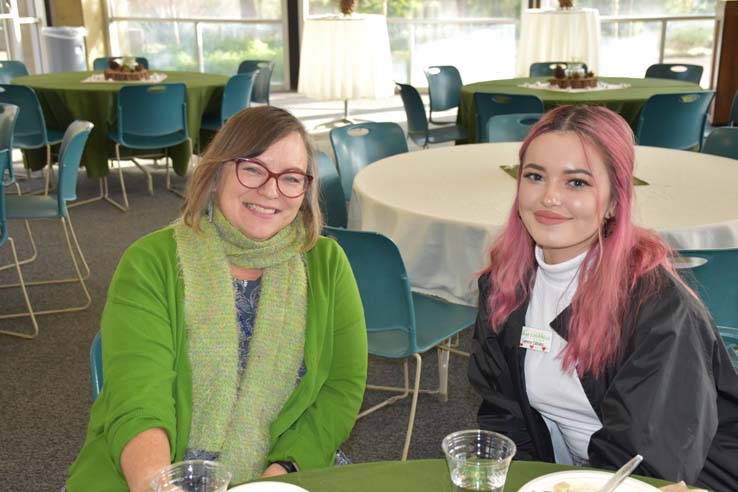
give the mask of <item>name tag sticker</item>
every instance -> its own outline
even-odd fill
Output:
[[[525,326],[522,329],[519,346],[526,349],[539,351],[542,352],[549,352],[550,350],[552,339],[552,334],[551,330],[541,329]]]

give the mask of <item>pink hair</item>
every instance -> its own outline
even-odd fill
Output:
[[[633,199],[634,138],[631,130],[622,117],[607,108],[594,106],[562,106],[546,113],[532,129],[520,148],[519,157],[522,166],[527,148],[534,139],[549,132],[571,132],[577,135],[585,146],[598,152],[603,159],[608,172],[614,213],[600,228],[597,239],[586,255],[579,276],[579,285],[572,302],[572,314],[568,328],[568,344],[563,354],[563,366],[568,369],[576,368],[579,373],[592,372],[597,375],[607,366],[615,362],[620,354],[623,325],[626,309],[638,308],[628,305],[629,297],[638,280],[643,278],[640,302],[657,289],[656,276],[647,274],[660,266],[681,281],[668,260],[673,251],[654,232],[635,226],[631,221],[631,206]],[[491,329],[498,331],[512,312],[528,301],[535,278],[534,242],[518,214],[518,197],[516,193],[506,226],[489,251],[490,265],[482,273],[490,272],[491,294],[487,300],[491,315]],[[522,178],[518,172],[518,189]]]

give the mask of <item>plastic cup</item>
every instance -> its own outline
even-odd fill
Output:
[[[446,436],[442,442],[442,448],[445,454],[452,482],[457,487],[468,490],[481,491],[502,492],[510,463],[516,452],[516,445],[512,440],[500,434],[484,430],[474,429],[455,432]]]
[[[214,461],[198,460],[189,460],[172,464],[158,472],[151,482],[151,492],[226,492],[232,476],[231,472],[223,465]]]

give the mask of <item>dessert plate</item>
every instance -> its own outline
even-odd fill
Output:
[[[538,477],[528,482],[521,487],[518,492],[596,492],[613,476],[613,472],[580,470],[571,470],[569,471],[557,472]],[[660,490],[644,482],[632,478],[628,478],[617,488],[617,492],[660,492]],[[565,483],[569,485],[568,490],[563,484]]]

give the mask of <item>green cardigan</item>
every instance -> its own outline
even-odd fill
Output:
[[[168,433],[173,463],[183,458],[188,442],[191,420],[191,375],[184,324],[184,287],[177,259],[173,229],[166,228],[139,239],[125,252],[111,283],[102,319],[102,338],[104,385],[92,408],[86,441],[77,459],[71,467],[66,485],[68,492],[94,491],[100,492],[129,490],[119,465],[121,451],[134,436],[149,428],[162,428]],[[345,254],[335,241],[322,237],[305,256],[308,281],[308,308],[304,355],[307,372],[270,428],[272,446],[267,461],[293,460],[301,470],[330,466],[339,446],[349,435],[362,401],[367,372],[367,343],[363,309],[357,286]]]

